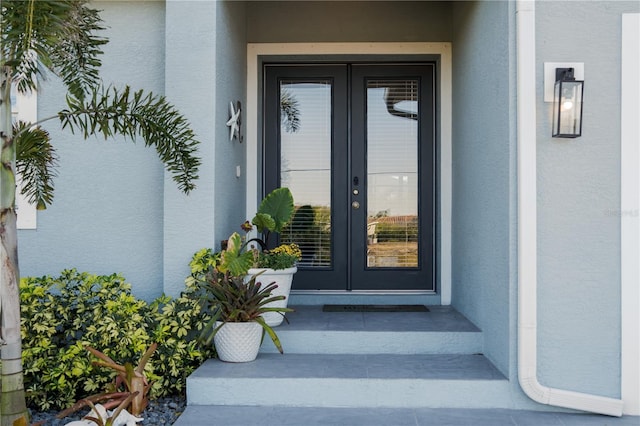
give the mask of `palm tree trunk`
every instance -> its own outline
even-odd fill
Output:
[[[15,419],[24,418],[26,425],[27,414],[23,379],[20,322],[19,276],[17,242],[17,228],[15,204],[16,183],[15,176],[15,165],[16,153],[12,135],[11,100],[10,101],[11,85],[8,68],[3,68],[0,72],[0,141],[2,145],[0,155],[0,331],[1,361],[0,418],[0,426],[12,426]]]

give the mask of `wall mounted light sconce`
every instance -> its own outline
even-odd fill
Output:
[[[580,137],[582,132],[582,117],[584,80],[576,80],[574,73],[574,68],[556,68],[556,79],[554,87],[553,104],[552,137],[567,138],[573,138]]]

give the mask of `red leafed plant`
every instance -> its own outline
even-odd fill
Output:
[[[92,362],[95,365],[110,368],[117,372],[115,379],[109,392],[90,396],[79,401],[71,407],[58,415],[58,418],[62,418],[87,405],[93,406],[93,403],[102,402],[103,406],[108,409],[118,407],[118,413],[123,409],[130,407],[129,412],[135,416],[139,416],[144,410],[148,403],[147,395],[151,386],[144,373],[144,369],[147,363],[157,348],[157,343],[152,343],[140,359],[138,363],[135,367],[130,363],[120,365],[104,353],[89,346],[85,348],[100,360]]]

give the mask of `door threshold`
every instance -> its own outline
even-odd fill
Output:
[[[349,290],[298,290],[292,289],[289,294],[306,295],[311,295],[315,294],[322,295],[362,295],[366,294],[379,295],[436,295],[436,292],[428,290]]]
[[[290,294],[289,305],[313,305],[336,304],[388,305],[413,305],[417,304],[430,305],[441,305],[441,298],[439,294],[429,291],[408,290],[402,291],[361,290],[357,291],[315,290],[292,290]]]

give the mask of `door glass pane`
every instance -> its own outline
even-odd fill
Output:
[[[282,242],[295,242],[300,246],[303,257],[299,264],[300,268],[319,267],[330,267],[332,259],[331,252],[331,177],[332,89],[330,80],[306,81],[281,80],[280,88],[280,185],[290,189],[294,198],[296,211],[291,224],[282,234]]]
[[[368,80],[367,85],[367,134],[366,138],[367,150],[366,162],[367,172],[367,268],[418,268],[418,262],[418,80]]]

